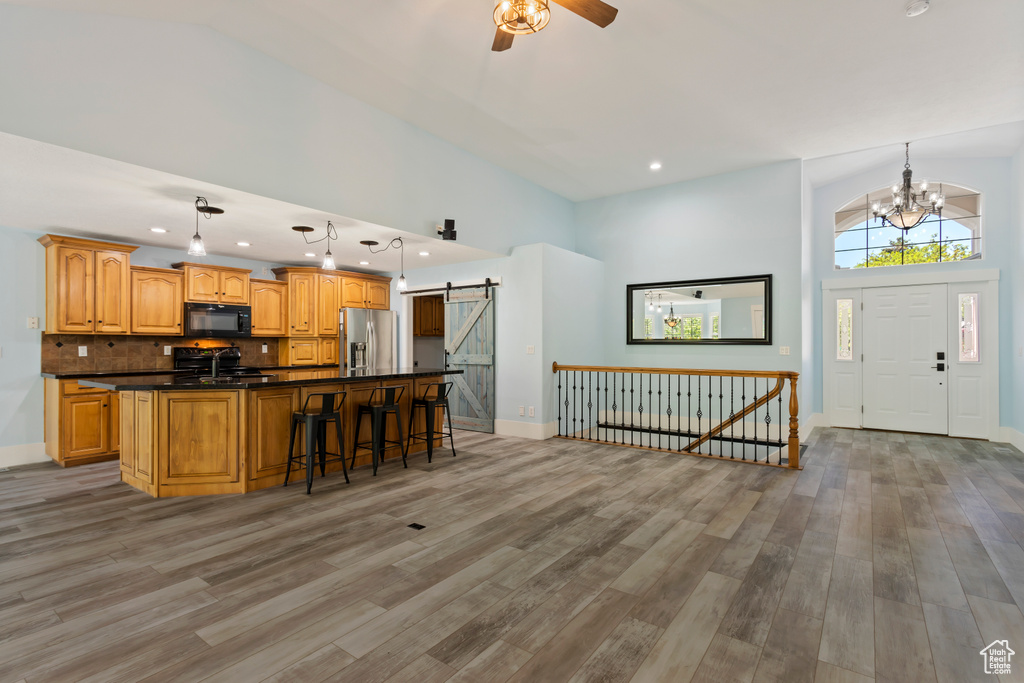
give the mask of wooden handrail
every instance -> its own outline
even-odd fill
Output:
[[[741,420],[752,412],[765,405],[771,400],[777,397],[782,392],[783,381],[780,379],[775,385],[766,395],[761,397],[744,407],[741,411],[730,418],[722,422],[716,427],[704,433],[698,438],[689,443],[684,450],[690,451],[707,442],[712,438],[724,432],[725,428],[730,426]]]
[[[599,366],[575,366],[563,365],[553,362],[552,367],[552,374],[561,371],[583,371],[675,375],[690,375],[763,378],[779,378],[794,379],[798,377],[800,373],[793,371],[752,371],[700,369],[654,368]]]

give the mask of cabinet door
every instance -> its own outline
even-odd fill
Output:
[[[289,439],[292,414],[299,409],[299,389],[282,387],[275,389],[262,389],[249,392],[249,421],[250,427],[249,443],[250,453],[248,477],[253,480],[263,476],[283,473],[287,465]],[[296,449],[296,453],[301,453],[303,449],[300,444]],[[304,472],[300,471],[298,478],[304,478]]]
[[[433,336],[443,337],[445,333],[445,318],[446,304],[443,296],[434,298],[433,302],[434,306],[434,319]]]
[[[388,309],[390,305],[390,287],[388,283],[373,281],[366,281],[366,292],[367,308],[382,310]]]
[[[221,271],[219,274],[219,303],[238,305],[249,305],[249,274],[241,272]]]
[[[287,314],[287,286],[284,282],[271,284],[250,282],[250,297],[252,321],[252,336],[271,336],[282,337],[288,335]]]
[[[185,296],[186,301],[215,303],[219,302],[219,271],[210,269],[190,267],[186,269]]]
[[[118,430],[119,438],[120,470],[130,476],[134,476],[135,468],[135,447],[134,426],[135,422],[134,401],[134,392],[121,392],[118,398],[120,420],[113,421],[113,428]]]
[[[156,403],[154,392],[134,392],[134,403],[133,407],[134,415],[134,472],[136,477],[150,484],[154,483],[154,478],[156,450],[155,431],[156,417]]]
[[[121,418],[120,405],[120,392],[108,392],[109,421],[109,452],[115,453],[120,450],[120,436],[121,432],[120,427]]]
[[[167,335],[182,335],[183,297],[183,278],[182,274],[166,273],[153,273],[142,271],[132,271],[131,276],[131,333],[136,334]]]
[[[129,330],[129,289],[130,275],[128,255],[122,252],[110,251],[96,251],[95,256],[95,293],[94,297],[95,317],[94,331],[98,333],[117,334],[127,334]]]
[[[239,414],[239,391],[205,391],[177,392],[158,392],[159,415],[156,423],[159,427],[157,462],[161,469],[159,477],[161,486],[200,483],[231,483],[239,481],[240,455],[238,434]]]
[[[290,308],[289,312],[290,324],[290,334],[300,336],[313,336],[316,332],[316,314],[315,305],[316,273],[290,275],[289,280],[289,290]]]
[[[291,338],[287,340],[289,352],[288,357],[288,364],[293,365],[314,365],[318,364],[319,352],[319,340],[315,338],[307,339]]]
[[[63,399],[63,434],[64,446],[63,459],[67,460],[82,457],[105,454],[109,452],[109,391],[98,394],[89,394],[68,396]]]
[[[322,337],[319,341],[319,364],[338,364],[338,347],[339,341],[337,337]]]
[[[342,283],[341,307],[346,308],[366,308],[365,284],[364,280],[352,278],[343,278]]]
[[[434,320],[435,308],[432,299],[428,297],[423,300],[421,305],[420,336],[432,336],[434,333]]]
[[[94,271],[94,254],[92,250],[60,246],[57,249],[57,286],[56,299],[57,311],[56,332],[73,333],[92,333],[94,329],[94,294],[95,290]]]
[[[339,332],[340,291],[341,279],[336,276],[320,274],[318,280],[317,302],[318,306],[318,317],[317,334],[322,335],[338,336]]]

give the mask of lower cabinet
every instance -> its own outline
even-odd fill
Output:
[[[158,427],[157,453],[161,489],[181,487],[184,491],[189,484],[231,484],[239,481],[239,391],[159,392],[157,423]]]
[[[319,339],[315,337],[306,338],[292,337],[284,340],[280,345],[280,360],[282,365],[315,365],[319,363],[320,348]]]
[[[253,481],[270,476],[276,476],[284,473],[287,465],[289,438],[292,414],[300,409],[299,398],[299,389],[282,387],[254,390],[249,392],[248,408],[249,442],[248,478]]]
[[[338,351],[339,345],[339,341],[338,337],[321,337],[319,340],[319,364],[326,365],[339,364],[339,356]]]
[[[139,484],[151,486],[154,484],[155,443],[155,426],[156,405],[153,392],[121,392],[119,400],[121,417],[119,427],[121,447],[120,456],[120,467],[123,480],[135,479]]]
[[[44,379],[45,424],[44,428],[45,452],[56,462],[65,467],[118,458],[120,442],[119,395],[115,392],[81,386],[74,380]]]

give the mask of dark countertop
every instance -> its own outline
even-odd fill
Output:
[[[374,380],[406,379],[451,374],[461,374],[463,370],[449,370],[433,368],[396,368],[340,369],[335,366],[330,368],[313,368],[270,370],[260,375],[249,375],[203,379],[194,375],[171,372],[160,374],[134,375],[128,374],[81,377],[77,381],[82,385],[118,391],[185,390],[235,389],[253,389],[273,386],[326,384]]]
[[[187,375],[193,374],[193,370],[151,369],[152,370],[114,371],[98,372],[94,371],[86,372],[71,372],[63,373],[41,372],[40,375],[45,378],[56,379],[85,379],[115,377],[120,378],[144,376],[164,376]],[[326,365],[280,366],[261,366],[256,369],[268,374],[273,374],[287,370],[322,370],[327,369],[336,370],[340,367],[336,364]]]

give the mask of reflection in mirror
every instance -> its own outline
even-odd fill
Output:
[[[683,344],[701,343],[712,344],[771,344],[771,275],[627,285],[627,344]]]

